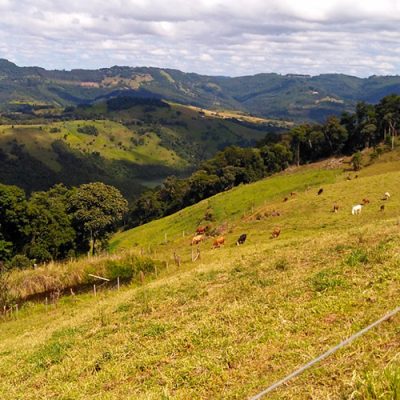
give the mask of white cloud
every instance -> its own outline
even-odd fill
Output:
[[[0,57],[8,58],[20,65],[39,65],[49,68],[95,68],[113,65],[122,62],[126,65],[150,65],[174,68],[208,74],[245,75],[261,72],[301,73],[317,74],[328,72],[340,72],[366,76],[374,74],[399,74],[400,0],[234,0],[199,0],[192,2],[185,0],[71,0],[67,2],[59,0],[0,0],[0,34],[3,40],[0,49]]]

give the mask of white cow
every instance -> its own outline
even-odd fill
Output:
[[[389,192],[385,192],[384,195],[384,199],[387,200],[390,198],[390,193]]]
[[[360,214],[361,213],[362,205],[360,204],[356,205],[355,204],[352,208],[352,215]]]

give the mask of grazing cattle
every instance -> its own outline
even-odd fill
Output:
[[[351,180],[351,177],[350,176],[346,176],[348,177],[345,179],[350,180]]]
[[[338,212],[339,208],[339,206],[335,204],[334,204],[333,208],[333,212],[336,213]]]
[[[279,237],[280,233],[281,233],[281,229],[279,227],[275,227],[272,232],[271,236],[272,238],[276,238]]]
[[[209,230],[208,224],[207,226],[200,226],[196,229],[196,233],[199,234],[203,234],[207,231]]]
[[[288,201],[288,197],[285,197],[283,201],[286,202]]]
[[[273,217],[275,217],[280,216],[280,212],[275,210],[273,210],[270,215]]]
[[[205,235],[197,235],[193,237],[191,243],[192,246],[195,245],[199,244],[201,242],[205,239]]]
[[[352,215],[360,214],[361,213],[362,205],[360,204],[356,205],[355,204],[352,208]]]
[[[369,199],[365,198],[362,200],[363,205],[369,204],[370,203]]]
[[[383,212],[385,208],[385,206],[383,205],[380,206],[380,211]]]
[[[385,192],[382,200],[388,200],[390,197],[390,193],[389,192]]]
[[[290,196],[294,197],[292,196],[296,196],[296,192],[292,192],[291,191]]]
[[[246,242],[247,234],[241,234],[236,243],[237,245],[241,245],[244,244],[245,240]]]
[[[317,194],[317,195],[321,195],[323,192],[323,188],[320,188]]]
[[[225,241],[225,239],[222,235],[221,237],[216,238],[213,243],[213,248],[218,248],[223,245],[224,245]]]

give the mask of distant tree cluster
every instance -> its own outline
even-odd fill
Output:
[[[94,136],[98,136],[99,133],[97,128],[93,125],[85,125],[81,127],[76,128],[79,133],[81,133]]]
[[[213,158],[202,163],[199,169],[186,179],[178,179],[174,177],[167,178],[161,187],[144,193],[134,202],[129,215],[129,226],[136,226],[152,220],[175,212],[183,208],[196,203],[215,194],[229,189],[242,183],[251,183],[268,175],[285,169],[292,160],[292,152],[285,143],[274,143],[258,148],[242,148],[231,146],[220,152]]]
[[[298,165],[337,155],[356,153],[352,161],[354,169],[359,169],[361,165],[361,150],[386,142],[393,148],[400,124],[400,95],[391,95],[382,99],[378,105],[372,105],[362,102],[358,103],[354,114],[345,113],[340,117],[330,117],[322,124],[302,124],[281,135],[269,134],[259,143],[258,148],[242,148],[231,146],[220,152],[213,158],[201,164],[200,168],[187,179],[168,178],[161,187],[145,192],[134,202],[129,215],[129,226],[136,226],[172,213],[222,191],[227,190],[242,183],[252,182],[284,169],[293,162]]]
[[[127,210],[127,202],[116,188],[98,182],[86,184],[70,189],[60,184],[45,192],[34,192],[28,200],[24,191],[16,186],[0,185],[0,263],[17,268],[23,268],[35,262],[43,262],[61,259],[81,253],[89,250],[94,253],[100,241],[103,245],[111,233],[115,231]]]
[[[380,142],[387,142],[393,149],[400,125],[400,96],[396,95],[391,95],[383,98],[377,105],[367,104],[363,102],[357,104],[355,113],[346,113],[342,114],[341,118],[333,117],[329,117],[324,124],[304,124],[297,126],[290,131],[288,135],[296,164],[299,164],[341,154],[351,154],[365,148],[377,146]]]

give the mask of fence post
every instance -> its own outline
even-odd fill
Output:
[[[97,293],[96,295],[96,284],[94,284],[93,287],[94,296],[96,297]]]
[[[144,283],[145,276],[143,272],[144,271],[140,271],[139,273],[139,277],[142,284]]]
[[[120,288],[120,279],[121,278],[117,277],[117,289],[119,292]]]

